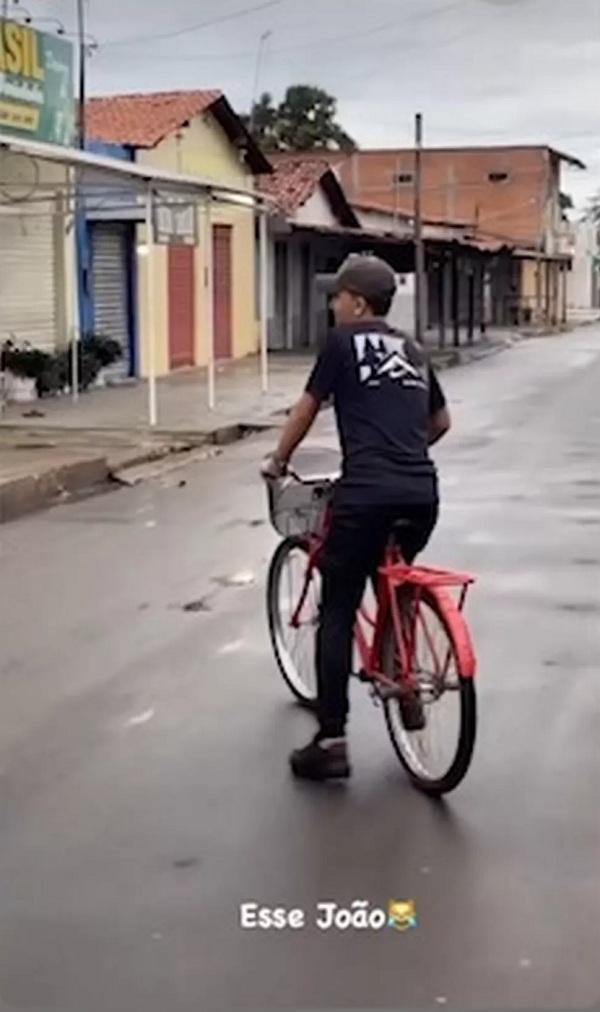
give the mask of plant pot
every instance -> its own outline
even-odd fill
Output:
[[[37,399],[36,379],[28,377],[22,377],[8,371],[5,375],[5,392],[7,401],[14,403],[31,403]]]

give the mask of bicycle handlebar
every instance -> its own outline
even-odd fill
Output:
[[[290,478],[295,482],[301,485],[313,485],[316,481],[323,482],[328,482],[333,484],[338,480],[338,476],[317,476],[303,477],[291,467],[287,466],[285,473],[279,477],[275,478],[269,475],[262,474],[265,482],[270,483],[278,482],[286,478]]]

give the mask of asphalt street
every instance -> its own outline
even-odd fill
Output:
[[[267,638],[264,603],[265,568],[278,539],[266,523],[266,503],[256,467],[274,437],[256,436],[156,481],[64,506],[0,528],[0,687],[0,1009],[77,1012],[215,1012],[232,1009],[580,1008],[600,1005],[600,733],[600,328],[587,327],[567,336],[525,342],[495,357],[443,374],[455,422],[453,433],[435,451],[442,478],[443,512],[427,560],[473,570],[479,578],[468,609],[479,660],[480,727],[474,763],[463,785],[443,803],[433,803],[410,787],[386,737],[383,719],[360,684],[354,687],[351,740],[355,778],[343,787],[298,784],[288,774],[287,753],[312,732],[312,718],[293,704],[274,666]],[[316,903],[362,900],[384,908],[390,898],[415,900],[418,924],[412,931],[320,931],[313,921]],[[249,930],[240,927],[240,903],[304,908],[308,924],[301,930]],[[323,416],[301,466],[323,468],[336,459],[332,416]]]

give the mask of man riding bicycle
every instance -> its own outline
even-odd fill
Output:
[[[267,459],[262,471],[273,478],[284,474],[292,454],[306,436],[324,401],[333,398],[342,452],[342,475],[334,494],[331,523],[320,564],[322,575],[322,603],[317,641],[317,663],[319,732],[307,747],[293,752],[290,759],[294,775],[314,780],[349,777],[350,771],[345,733],[348,710],[348,686],[352,660],[353,627],[368,577],[375,573],[393,532],[404,558],[409,563],[426,546],[438,517],[437,474],[427,448],[449,431],[450,419],[442,389],[420,346],[388,325],[386,321],[397,288],[393,270],[378,257],[353,255],[342,265],[334,281],[332,306],[336,324],[318,358],[302,397],[291,413],[274,454]],[[407,731],[423,728],[426,716],[418,696],[401,700],[402,718]]]

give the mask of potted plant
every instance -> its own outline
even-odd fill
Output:
[[[106,375],[107,369],[121,358],[123,353],[122,348],[119,342],[113,339],[92,333],[83,334],[82,344],[88,354],[94,357],[99,362],[99,369],[94,381],[94,386],[103,387],[106,385]]]
[[[6,377],[5,388],[6,400],[24,402],[59,393],[72,386],[73,345],[69,345],[52,354],[34,348],[28,344],[18,348],[11,339],[0,348],[0,370]],[[123,355],[119,342],[93,334],[85,336],[77,345],[78,361],[78,388],[85,391],[96,382],[99,374]]]
[[[10,339],[3,346],[0,352],[0,369],[5,375],[5,387],[6,397],[8,401],[24,403],[34,401],[39,394],[38,385],[51,360],[51,356],[46,353],[27,344],[22,347],[16,347]]]

